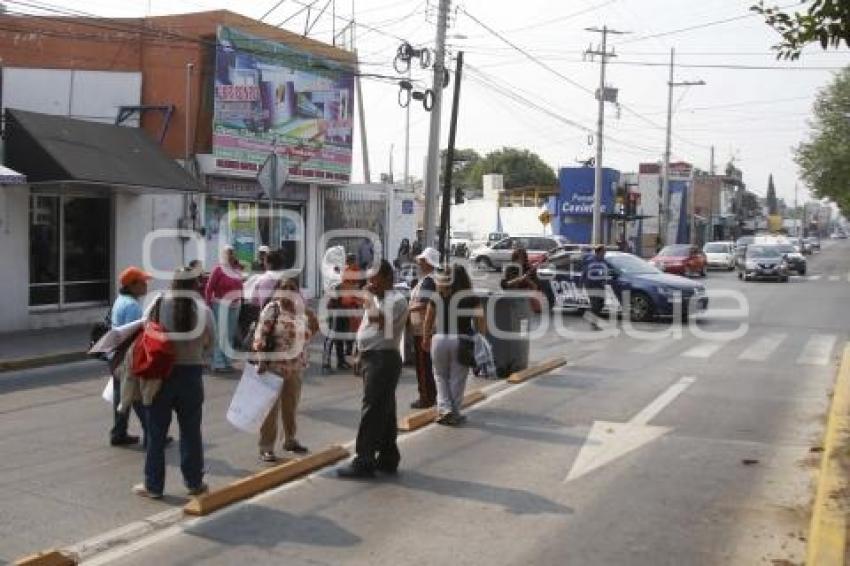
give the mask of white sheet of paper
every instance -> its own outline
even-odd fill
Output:
[[[88,353],[108,353],[114,351],[120,344],[137,331],[143,327],[144,319],[135,321],[119,327],[112,328],[96,343],[92,347]]]

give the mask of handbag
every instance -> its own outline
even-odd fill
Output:
[[[153,313],[151,319],[146,321],[134,344],[132,355],[131,368],[132,373],[141,379],[166,379],[171,373],[174,363],[175,356],[173,343],[167,338],[165,328],[159,323],[159,299],[152,309]]]

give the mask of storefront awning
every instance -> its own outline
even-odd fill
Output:
[[[5,166],[0,165],[0,185],[18,185],[26,183],[26,176]]]
[[[200,190],[200,184],[171,158],[141,129],[93,122],[64,117],[11,109],[6,109],[6,164],[25,175],[30,185],[51,184],[84,184],[144,191],[168,191],[191,192]]]

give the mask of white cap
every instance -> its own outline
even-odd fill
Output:
[[[262,245],[258,247],[258,253],[268,253],[271,251],[269,246],[265,245]]]
[[[440,255],[438,251],[432,247],[426,247],[415,259],[424,261],[428,264],[435,269],[439,267],[440,261]]]

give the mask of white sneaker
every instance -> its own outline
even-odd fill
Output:
[[[163,495],[162,493],[154,493],[149,491],[143,483],[134,485],[132,489],[133,493],[138,496],[156,500],[162,499]]]

